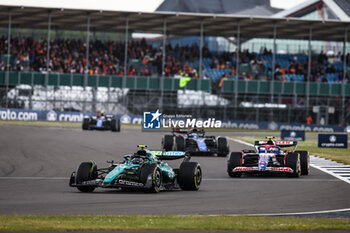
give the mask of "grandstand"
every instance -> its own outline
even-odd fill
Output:
[[[312,115],[317,123],[324,117],[326,124],[350,124],[350,115],[348,110],[350,93],[348,71],[350,57],[346,47],[349,21],[333,17],[333,19],[305,19],[289,18],[293,13],[286,14],[275,9],[270,9],[272,15],[253,17],[249,15],[236,15],[237,12],[191,13],[157,12],[153,13],[106,11],[98,11],[79,9],[27,7],[3,4],[0,8],[0,27],[7,28],[8,33],[0,38],[1,68],[0,80],[2,84],[1,107],[16,107],[58,109],[67,109],[67,102],[76,102],[68,107],[78,111],[93,111],[95,107],[105,108],[99,94],[108,96],[107,106],[115,104],[117,108],[107,108],[113,112],[122,110],[136,115],[145,110],[158,108],[169,111],[189,112],[193,115],[242,120],[304,122],[306,115]],[[277,53],[277,38],[287,40],[308,40],[307,53]],[[339,43],[343,44],[342,51],[313,53],[312,40]],[[211,50],[206,39],[210,37],[226,37],[236,50],[219,51]],[[51,29],[86,31],[86,39],[51,38]],[[11,34],[13,28],[47,29],[47,36],[40,38]],[[179,103],[179,96],[190,98],[194,93],[187,94],[186,89],[195,91],[196,95],[223,103],[216,106],[207,106],[206,101]],[[273,42],[273,49],[260,46],[259,52],[241,48],[255,38],[264,38]],[[92,32],[114,32],[123,33],[125,41],[92,39]],[[133,32],[163,33],[160,42],[130,39]],[[252,109],[246,107],[243,103],[270,103],[287,104],[285,109]],[[53,87],[60,87],[65,82],[60,78],[70,74],[70,87],[78,86],[83,89],[74,89],[67,100],[63,92]],[[197,36],[198,42],[179,45],[172,40],[184,36]],[[182,88],[174,86],[177,81],[170,81],[189,77],[201,80],[190,82]],[[309,3],[318,10],[319,2],[328,10],[329,1],[310,1]],[[315,111],[315,105],[325,109],[330,106],[335,107],[335,112]],[[41,93],[40,104],[29,103],[37,93]],[[27,95],[26,104],[18,103],[21,98],[20,93]],[[89,100],[80,97],[78,101],[72,100],[72,96],[92,96]],[[23,76],[32,77],[30,82],[22,82]],[[157,83],[157,88],[147,89],[153,81]],[[118,93],[116,98],[110,98],[110,92]],[[146,79],[144,87],[138,87],[142,81]],[[166,9],[166,0],[159,10]],[[269,9],[268,4],[256,6]],[[102,82],[103,77],[108,77],[108,83]],[[51,104],[56,101],[60,101],[66,104]],[[248,12],[248,8],[242,8],[240,12]],[[31,91],[23,92],[29,88],[25,85],[31,86]],[[35,84],[36,76],[39,81]]]

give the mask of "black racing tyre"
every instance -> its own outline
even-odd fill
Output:
[[[73,183],[74,185],[75,183],[76,172],[72,172],[69,183],[69,187],[70,185],[72,188]]]
[[[83,118],[82,129],[85,130],[89,130],[89,127],[90,119],[86,118],[84,120]]]
[[[120,120],[118,119],[112,119],[111,124],[111,131],[114,132],[120,132]]]
[[[185,140],[183,136],[179,135],[180,136],[176,136],[176,150],[179,151],[185,151]]]
[[[92,162],[84,162],[80,164],[76,172],[76,174],[75,181],[77,185],[81,184],[82,182],[92,180],[97,178],[97,166]],[[93,192],[95,188],[94,186],[77,186],[77,189],[82,192]]]
[[[152,182],[151,187],[148,188],[143,191],[151,193],[157,193],[159,192],[162,181],[162,176],[161,171],[158,167],[157,164],[147,164],[141,167],[140,182],[144,184],[146,184],[149,176],[150,174],[152,177]]]
[[[240,152],[231,152],[230,157],[228,161],[227,168],[228,175],[231,177],[241,177],[242,173],[243,172],[233,172],[233,169],[241,166],[242,158],[242,153]]]
[[[219,137],[217,141],[218,145],[218,157],[226,157],[228,155],[229,151],[228,142],[227,144],[227,139],[224,137]]]
[[[307,151],[295,151],[295,153],[299,153],[300,157],[300,163],[301,171],[301,175],[308,175],[310,171],[310,159],[309,152]]]
[[[293,152],[295,153],[288,153],[286,156],[286,167],[293,169],[293,173],[289,174],[289,177],[293,177],[297,178],[300,177],[301,173],[300,162],[300,155],[301,154]]]
[[[169,151],[173,150],[173,142],[174,144],[173,136],[171,135],[165,135],[163,139],[162,140],[162,145],[164,150]]]
[[[182,162],[179,169],[178,178],[177,176],[179,187],[183,190],[190,190],[194,191],[198,190],[202,180],[202,171],[200,166],[199,163],[195,162]]]

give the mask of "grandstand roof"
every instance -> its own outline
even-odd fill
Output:
[[[258,16],[270,16],[276,13],[281,11],[281,9],[275,8],[265,5],[257,5],[257,6],[247,9],[237,12],[236,14],[242,15],[246,15],[251,16],[251,15]]]
[[[8,10],[11,9],[12,15],[12,23],[13,27],[22,28],[38,28],[47,29],[48,23],[48,12],[51,11],[52,19],[52,29],[86,30],[87,26],[87,14],[91,14],[91,31],[110,31],[123,32],[125,29],[126,16],[129,15],[129,30],[133,32],[162,33],[163,29],[163,19],[167,18],[167,33],[174,35],[200,35],[200,21],[203,20],[205,36],[220,36],[229,37],[237,35],[237,22],[240,22],[241,37],[250,38],[273,38],[273,26],[275,22],[277,26],[277,37],[289,39],[308,39],[310,25],[313,29],[313,40],[339,41],[344,40],[344,28],[350,26],[350,21],[329,20],[325,21],[300,19],[296,18],[281,18],[242,16],[238,15],[216,14],[183,13],[169,12],[153,12],[155,13],[85,10],[30,7],[24,7],[4,5],[0,5],[0,27],[8,27]]]

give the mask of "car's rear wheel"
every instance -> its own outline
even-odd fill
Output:
[[[97,166],[92,162],[84,162],[80,164],[76,172],[75,182],[77,186],[77,189],[82,192],[93,192],[95,188],[95,186],[78,186],[83,182],[92,180],[97,178]]]
[[[176,136],[176,150],[181,151],[185,151],[185,140],[183,136],[179,135],[180,136]]]
[[[309,152],[307,151],[295,151],[295,153],[299,153],[300,157],[300,163],[301,171],[301,175],[308,175],[310,171],[310,159]]]
[[[114,132],[120,132],[120,120],[118,119],[112,119],[111,124],[111,131]]]
[[[82,129],[85,130],[89,130],[89,127],[90,119],[86,118],[84,120],[83,118]]]
[[[286,156],[286,167],[293,169],[293,173],[291,173],[290,172],[289,177],[296,177],[294,178],[300,177],[301,173],[300,160],[300,155],[301,154],[293,152],[295,153],[288,153]]]
[[[142,182],[145,186],[150,176],[151,182],[151,186],[145,189],[144,191],[150,193],[157,193],[159,192],[162,181],[162,178],[161,171],[158,167],[157,164],[145,164],[141,169],[140,180],[141,184]]]
[[[225,137],[219,137],[217,143],[218,141],[218,157],[226,157],[229,152],[229,150],[227,140]]]
[[[184,190],[192,190],[194,191],[198,190],[202,180],[202,171],[200,166],[199,163],[195,162],[182,162],[179,169],[178,178],[178,183],[181,189]]]
[[[230,157],[228,161],[227,168],[228,175],[231,177],[241,177],[242,173],[243,172],[233,172],[233,169],[241,166],[242,158],[242,153],[240,152],[231,152]]]
[[[173,150],[173,142],[174,144],[173,136],[171,135],[165,135],[162,140],[162,145],[164,150],[169,151]]]

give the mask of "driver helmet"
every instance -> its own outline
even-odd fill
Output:
[[[195,137],[198,136],[198,131],[195,127],[194,129],[192,129],[191,135]]]
[[[269,152],[272,153],[279,154],[280,152],[280,148],[276,146],[273,146],[269,148]]]
[[[266,153],[267,152],[267,148],[264,146],[260,146],[258,149],[259,153]]]
[[[105,113],[102,109],[101,114],[101,116],[105,116]]]
[[[143,159],[139,157],[136,157],[134,158],[130,161],[134,164],[139,164],[143,163]]]
[[[150,160],[157,161],[157,156],[150,151],[148,149],[146,152],[146,158],[148,158]]]

